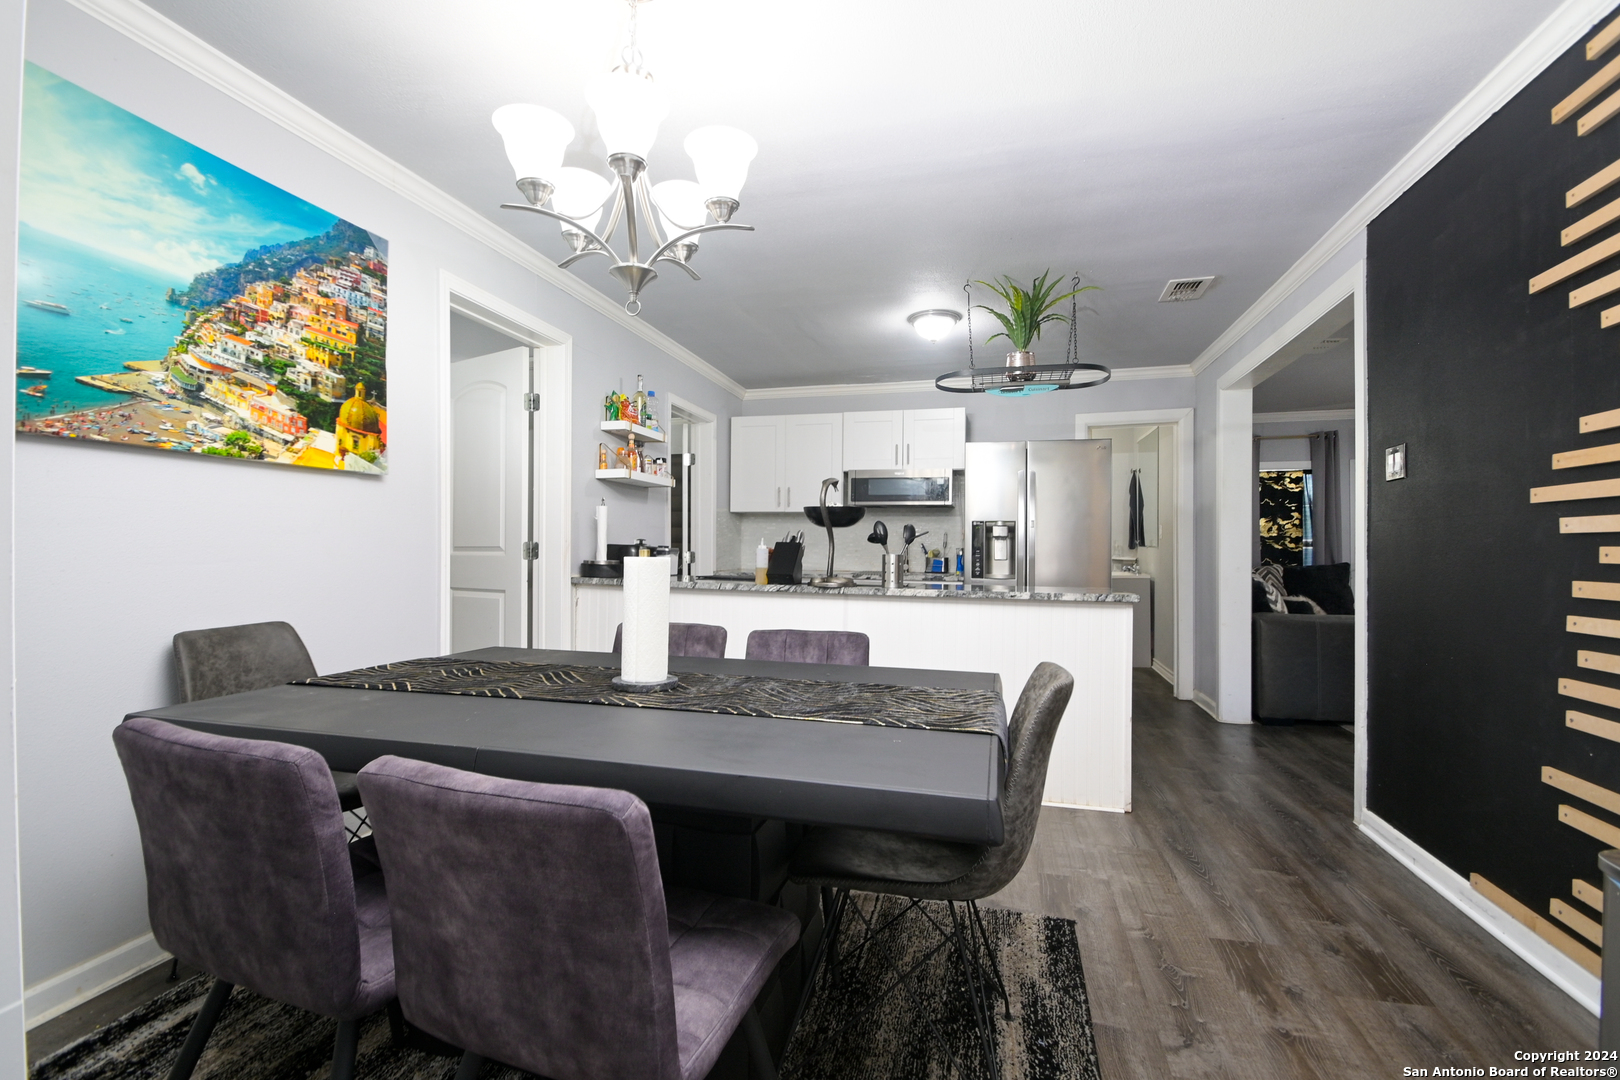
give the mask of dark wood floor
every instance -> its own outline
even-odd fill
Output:
[[[1337,725],[1273,727],[1220,725],[1191,703],[1176,701],[1158,676],[1137,670],[1134,700],[1134,812],[1126,815],[1046,808],[1028,865],[995,904],[1075,919],[1097,1036],[1102,1075],[1108,1080],[1163,1077],[1300,1078],[1398,1077],[1404,1066],[1513,1066],[1516,1051],[1595,1048],[1598,1021],[1363,836],[1352,824],[1352,735]]]
[[[1138,670],[1135,697],[1133,814],[1047,809],[1026,870],[994,903],[1076,920],[1104,1078],[1348,1078],[1401,1076],[1402,1067],[1513,1065],[1514,1050],[1581,1049],[1596,1045],[1596,1020],[1365,838],[1351,824],[1352,741],[1339,726],[1257,727],[1220,725],[1190,703],[1176,701],[1158,676]],[[29,1032],[30,1060],[69,1042],[163,990],[166,967]]]

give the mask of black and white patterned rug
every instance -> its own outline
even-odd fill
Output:
[[[942,954],[925,966],[910,986],[877,1000],[895,974],[928,951],[937,940],[925,921],[913,913],[844,965],[836,985],[825,975],[782,1062],[782,1080],[942,1080],[946,1077],[979,1078],[982,1069],[963,979]],[[1087,995],[1072,921],[986,909],[983,916],[1006,980],[1015,1020],[996,1020],[1004,1080],[1099,1080]],[[328,1076],[335,1023],[238,989],[226,1008],[193,1077],[199,1080],[321,1080]],[[32,1080],[160,1080],[166,1075],[211,982],[200,975],[36,1064]],[[380,1013],[363,1023],[356,1075],[364,1080],[452,1080],[457,1060],[392,1046],[387,1015]],[[527,1080],[529,1073],[488,1065],[480,1080]],[[881,921],[897,900],[863,896],[863,904]]]

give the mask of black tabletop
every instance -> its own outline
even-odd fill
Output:
[[[1001,843],[1002,739],[991,735],[620,707],[434,694],[287,685],[132,713],[226,735],[272,739],[311,747],[337,769],[356,770],[380,755],[395,754],[510,778],[622,788],[654,803],[808,823],[873,827],[980,844]],[[1000,697],[1000,676],[990,673],[671,657],[670,670],[993,690]],[[617,657],[601,653],[492,648],[456,654],[471,659],[617,666]]]

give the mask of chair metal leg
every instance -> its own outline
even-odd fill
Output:
[[[756,1080],[778,1080],[778,1073],[769,1048],[764,1030],[755,1006],[751,1004],[741,1022],[748,1044]]]
[[[1004,1019],[1010,1022],[1014,1019],[1010,1009],[1010,1000],[995,951],[988,936],[976,901],[968,901],[967,905],[978,933],[979,938],[983,943],[1004,1007]]]
[[[821,939],[805,977],[796,1011],[788,1030],[788,1041],[792,1039],[805,1012],[822,965],[827,959],[833,940],[839,931],[848,899],[848,890],[839,890],[833,902],[831,912],[825,922]]]
[[[338,1021],[330,1076],[330,1080],[354,1080],[358,1050],[359,1022],[355,1020]]]
[[[170,982],[174,982],[178,980],[179,970],[179,962],[178,957],[172,957],[170,968],[166,981]]]
[[[976,957],[969,954],[962,916],[954,902],[948,902],[952,923],[952,935],[967,986],[970,1002],[979,1034],[987,1072],[991,1080],[999,1080],[1000,1074],[993,1019],[988,998],[988,987],[982,986],[983,978]]]
[[[468,1051],[463,1053],[458,1069],[455,1075],[455,1080],[476,1080],[479,1073],[486,1059],[480,1055]]]
[[[188,1080],[194,1070],[209,1037],[233,989],[233,985],[222,980],[216,979],[190,1030],[177,1058],[169,1074],[169,1080]]]
[[[396,1048],[403,1047],[406,1042],[407,1034],[405,1021],[401,1007],[397,998],[389,1002],[387,1009],[390,1027],[391,1045]]]

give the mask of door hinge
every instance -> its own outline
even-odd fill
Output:
[[[524,541],[521,545],[521,552],[520,556],[522,560],[529,561],[537,560],[539,556],[539,544],[535,541]]]
[[[523,403],[525,411],[532,412],[538,412],[540,408],[540,394],[533,392],[525,392],[523,399]]]

